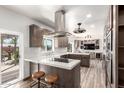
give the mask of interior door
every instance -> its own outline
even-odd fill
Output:
[[[20,39],[19,35],[10,34],[4,33],[0,33],[0,85],[8,85],[12,84],[13,81],[19,80],[20,76],[20,42],[19,37]]]

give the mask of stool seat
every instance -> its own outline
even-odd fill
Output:
[[[58,79],[58,75],[54,74],[48,74],[47,76],[46,74],[45,81],[50,84],[51,84],[55,83]]]
[[[33,79],[37,79],[42,77],[46,74],[42,71],[40,71],[33,73],[32,76]]]

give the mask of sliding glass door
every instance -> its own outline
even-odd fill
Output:
[[[20,79],[20,74],[21,76],[20,71],[21,73],[20,69],[21,65],[20,67],[20,42],[21,44],[19,35],[11,34],[4,33],[0,33],[0,85],[3,85],[8,86],[6,85],[11,85],[13,81],[16,81]]]

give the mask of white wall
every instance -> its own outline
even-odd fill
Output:
[[[0,6],[0,28],[5,29],[12,31],[22,32],[24,36],[24,55],[27,51],[28,52],[35,54],[42,51],[38,51],[41,49],[39,48],[29,48],[29,26],[30,24],[34,24],[38,25],[42,28],[43,27],[47,28],[51,30],[52,30],[54,29],[47,27],[49,26],[46,26],[41,23],[35,21],[29,18],[16,13],[4,8]],[[25,68],[24,66],[25,72],[24,77],[27,77],[29,73],[29,69],[28,68],[29,64],[25,62]],[[28,69],[25,69],[26,68]]]

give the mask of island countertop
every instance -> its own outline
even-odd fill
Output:
[[[69,62],[67,63],[62,62],[54,61],[49,58],[44,58],[44,59],[40,56],[26,56],[24,59],[24,61],[26,61],[34,63],[39,63],[39,64],[51,66],[64,69],[69,70],[71,70],[75,67],[80,63],[80,60],[77,60],[69,59]]]
[[[27,54],[25,53],[24,57],[25,55],[24,61],[28,63],[30,63],[30,73],[29,77],[30,75],[31,77],[32,73],[36,72],[37,67],[35,66],[38,65],[38,70],[44,71],[46,74],[53,73],[57,74],[59,77],[58,81],[56,83],[58,87],[63,88],[79,88],[80,86],[80,60],[76,60],[70,59],[69,58],[68,63],[59,62],[57,61],[53,61],[52,58],[56,58],[60,57],[60,54],[56,56],[57,55],[53,56],[43,56],[43,54],[31,53],[32,54],[28,53],[29,54]]]

